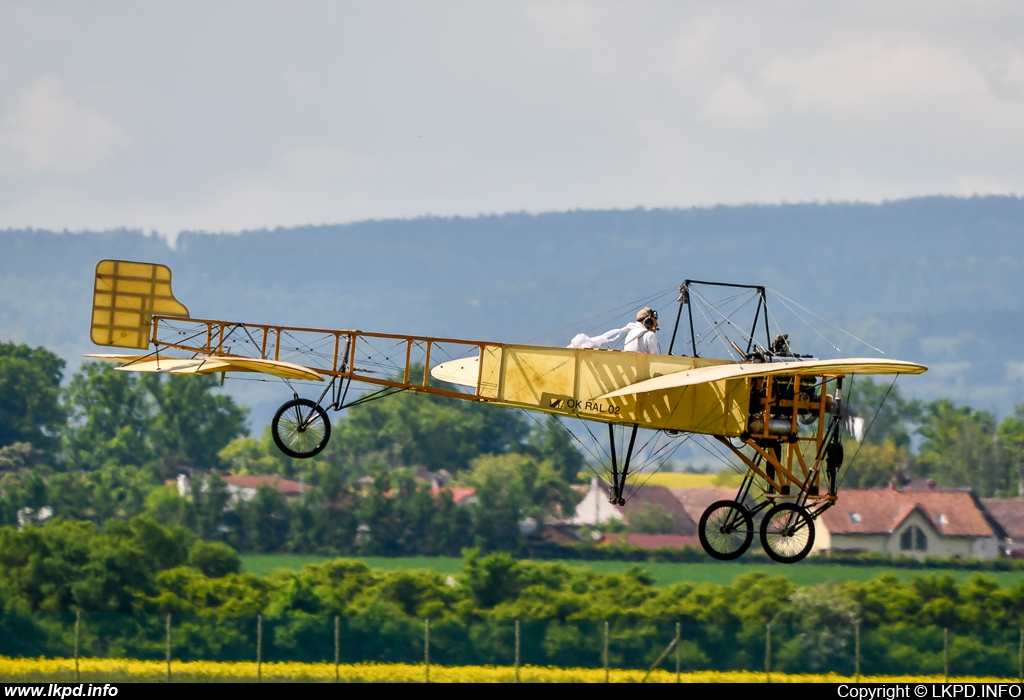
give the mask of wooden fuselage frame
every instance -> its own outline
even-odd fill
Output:
[[[216,358],[238,356],[239,340],[245,338],[246,356],[299,363],[326,377],[512,407],[615,424],[635,424],[645,428],[694,432],[715,436],[753,472],[770,486],[769,492],[782,497],[794,489],[810,498],[831,498],[818,495],[826,424],[829,417],[826,387],[831,377],[774,376],[733,379],[636,397],[624,396],[598,403],[591,397],[660,374],[726,362],[721,360],[610,351],[507,345],[493,342],[344,330],[334,330],[175,317],[153,316],[152,341],[157,350],[172,349]],[[431,379],[429,371],[413,371],[417,363],[428,369],[442,347],[447,358],[453,353],[478,356],[476,388],[458,392]],[[385,374],[365,368],[383,343],[387,345],[392,371]],[[313,356],[305,354],[299,339],[312,334],[323,347]],[[549,372],[532,371],[546,361],[554,369]],[[809,385],[818,385],[812,392],[800,390]]]

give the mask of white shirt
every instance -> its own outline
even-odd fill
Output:
[[[634,322],[625,326],[628,330],[625,341],[624,351],[652,353],[653,354],[660,354],[660,346],[655,333],[648,330],[641,322]]]

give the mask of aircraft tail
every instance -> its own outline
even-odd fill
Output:
[[[156,264],[114,260],[102,260],[97,264],[95,276],[91,334],[92,341],[98,345],[132,348],[145,350],[149,348],[153,315],[189,317],[189,310],[175,298],[171,289],[171,271],[167,266]]]

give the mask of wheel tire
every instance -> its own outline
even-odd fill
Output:
[[[719,560],[733,560],[742,555],[749,547],[753,539],[754,529],[752,520],[748,510],[741,504],[735,501],[722,500],[712,504],[703,512],[698,525],[698,534],[700,543],[709,556]]]
[[[312,457],[321,452],[328,442],[331,434],[331,423],[325,410],[312,400],[299,398],[291,400],[281,405],[274,416],[271,425],[274,442],[283,453],[290,457],[302,459]]]
[[[769,510],[761,521],[760,536],[762,546],[769,557],[778,562],[788,564],[800,561],[812,550],[815,537],[814,521],[805,509],[792,503],[779,503]]]

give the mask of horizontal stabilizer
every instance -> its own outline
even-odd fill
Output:
[[[920,374],[927,370],[926,366],[906,361],[872,358],[854,358],[850,359],[816,360],[764,363],[733,363],[686,370],[641,381],[600,396],[599,400],[677,388],[742,377],[770,376],[832,376],[898,374]]]
[[[116,369],[124,371],[151,372],[177,374],[208,374],[226,372],[257,372],[288,379],[322,381],[322,375],[312,369],[291,363],[266,359],[231,356],[200,356],[193,358],[178,358],[158,357],[154,355],[138,356],[107,354],[89,354],[84,357],[124,363]]]

